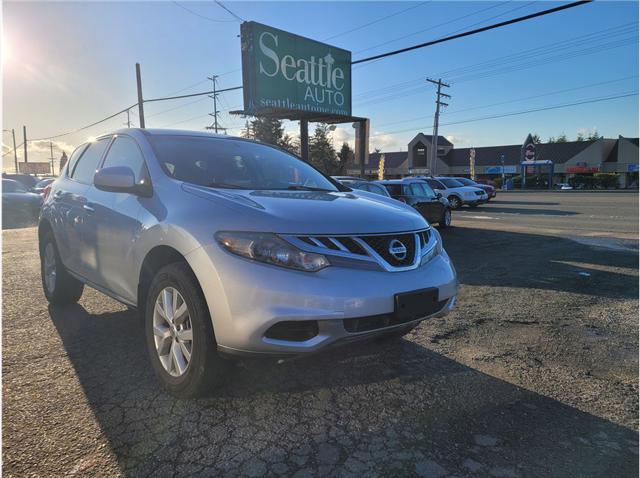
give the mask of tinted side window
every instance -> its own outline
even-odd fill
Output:
[[[90,144],[88,148],[78,161],[71,175],[72,178],[82,183],[91,184],[93,183],[93,178],[103,154],[111,138],[105,138]]]
[[[434,189],[446,189],[442,184],[435,180],[431,179],[428,179],[426,180],[430,187]]]
[[[417,196],[423,196],[424,194],[424,192],[419,183],[414,183],[410,184],[412,195]]]
[[[102,167],[127,166],[134,172],[136,183],[147,177],[145,162],[141,152],[137,144],[133,139],[126,136],[117,136],[107,154],[106,158]]]
[[[70,175],[74,168],[78,159],[82,154],[88,145],[89,144],[83,144],[74,150],[70,157],[70,158],[67,163],[67,175]]]
[[[397,184],[385,184],[384,186],[387,190],[391,196],[401,196],[402,194],[402,190],[401,185]]]

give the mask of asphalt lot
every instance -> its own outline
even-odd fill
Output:
[[[3,472],[8,476],[417,476],[616,476],[638,477],[638,195],[621,193],[507,193],[490,205],[454,212],[454,227],[442,234],[458,271],[462,287],[456,311],[447,317],[423,322],[407,339],[386,343],[373,342],[286,364],[252,363],[236,367],[232,382],[210,398],[189,401],[173,399],[157,388],[146,358],[142,330],[133,313],[102,294],[87,289],[79,305],[65,309],[48,309],[40,287],[35,228],[3,231]]]

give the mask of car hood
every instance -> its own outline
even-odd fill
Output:
[[[361,234],[409,231],[427,227],[426,221],[412,208],[398,201],[378,195],[347,192],[245,190],[214,189],[187,184],[183,184],[182,189],[188,193],[212,201],[233,211],[225,221],[225,229],[261,231],[292,234]]]

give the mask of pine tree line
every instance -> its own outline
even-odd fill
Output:
[[[335,149],[331,137],[331,127],[324,123],[318,123],[309,140],[309,160],[312,165],[329,175],[341,175],[345,174],[348,162],[352,160],[354,156],[353,151],[345,141],[338,153]],[[257,140],[280,147],[296,155],[300,155],[300,142],[285,132],[281,120],[269,118],[260,117],[246,121],[245,128],[242,132],[243,137]]]

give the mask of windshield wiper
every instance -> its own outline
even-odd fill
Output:
[[[310,191],[331,192],[335,192],[335,191],[327,189],[315,187],[300,185],[290,185],[286,188],[289,190],[297,190]]]
[[[217,188],[239,189],[247,189],[243,187],[238,185],[225,183],[215,182],[212,183],[208,184],[207,183],[206,187]]]

